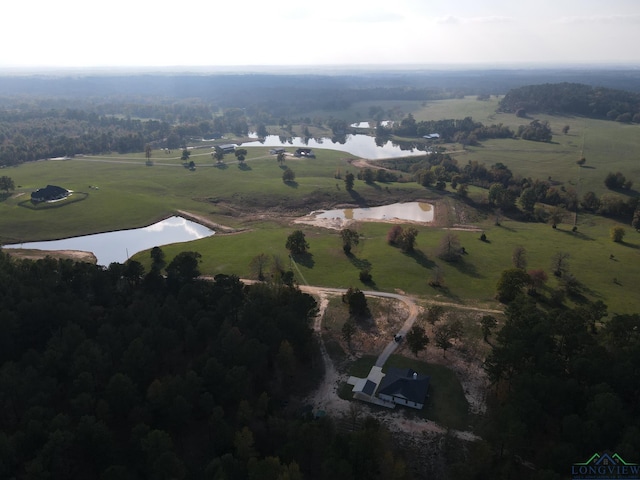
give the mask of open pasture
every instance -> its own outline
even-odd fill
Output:
[[[439,193],[411,183],[369,184],[357,180],[353,193],[345,191],[343,177],[348,172],[357,173],[350,154],[318,149],[316,160],[287,159],[284,165],[294,170],[296,177],[292,184],[282,182],[282,169],[267,147],[250,148],[245,164],[241,166],[232,154],[225,157],[225,166],[216,166],[209,149],[193,149],[190,155],[196,166],[194,171],[184,168],[177,152],[152,151],[153,166],[146,166],[144,154],[120,156],[82,157],[66,160],[33,162],[2,171],[14,179],[16,191],[0,203],[0,239],[4,244],[50,239],[149,225],[180,210],[207,217],[214,222],[239,229],[239,234],[214,236],[197,242],[164,247],[168,258],[185,249],[201,252],[203,274],[225,273],[250,276],[250,260],[262,252],[289,261],[285,238],[296,228],[306,232],[311,254],[292,263],[299,283],[404,292],[453,302],[495,306],[495,286],[503,269],[511,267],[511,253],[517,245],[526,248],[529,269],[540,268],[551,274],[551,256],[558,251],[570,252],[570,270],[584,286],[583,297],[592,300],[602,299],[614,313],[640,312],[640,302],[635,288],[640,282],[640,236],[628,226],[624,244],[612,243],[608,230],[618,223],[601,217],[580,216],[576,235],[566,223],[553,230],[549,225],[503,221],[501,228],[477,212],[466,221],[486,232],[489,242],[480,242],[478,230],[455,231],[468,253],[459,263],[449,264],[437,258],[438,242],[448,230],[420,225],[415,254],[406,254],[386,244],[389,223],[361,223],[356,226],[364,239],[349,258],[343,253],[339,232],[290,223],[292,219],[314,210],[344,204],[378,204],[438,198]],[[551,118],[555,143],[547,144],[517,140],[493,140],[455,154],[461,164],[473,159],[489,164],[502,161],[517,175],[562,181],[565,186],[578,187],[580,195],[590,189],[603,194],[602,180],[609,170],[620,170],[630,179],[640,178],[637,154],[640,150],[639,126],[592,120]],[[32,210],[20,206],[35,189],[52,183],[87,195],[84,200],[54,208]],[[452,224],[460,221],[451,213],[459,205],[451,195],[441,202],[441,216]],[[428,285],[437,266],[444,274],[445,289],[434,289]],[[464,100],[486,109],[489,103],[469,98],[455,102],[455,110],[462,114]],[[366,285],[359,281],[359,271],[370,269],[374,284]],[[583,136],[586,167],[580,169],[575,163],[581,152]],[[442,118],[460,117],[457,113],[447,115],[445,102],[437,107]],[[557,279],[551,275],[545,295],[557,286]],[[502,119],[521,120],[512,115],[496,114],[497,124]],[[147,252],[133,257],[149,266]],[[558,133],[564,123],[572,126],[568,135]],[[436,106],[425,105],[425,112]]]

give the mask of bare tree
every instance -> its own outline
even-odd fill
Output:
[[[514,248],[512,255],[512,262],[514,267],[520,269],[525,270],[527,266],[526,249],[522,246],[518,246]]]

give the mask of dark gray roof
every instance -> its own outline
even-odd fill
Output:
[[[409,368],[403,369],[390,367],[381,382],[378,391],[378,395],[383,394],[391,396],[400,396],[405,398],[410,401],[418,403],[424,403],[429,387],[430,377],[426,375],[421,375]]]
[[[366,394],[372,396],[374,392],[377,385],[373,382],[369,380],[367,380],[364,386],[362,391]]]
[[[37,190],[31,194],[31,198],[44,199],[52,199],[61,198],[65,196],[69,193],[68,190],[58,186],[52,185],[48,185],[45,187]]]

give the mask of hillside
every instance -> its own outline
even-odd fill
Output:
[[[515,113],[522,108],[527,113],[539,113],[577,115],[593,118],[605,118],[622,122],[640,122],[640,95],[631,92],[601,87],[595,87],[578,83],[568,83],[550,83],[524,86],[510,90],[500,102],[498,112]]]

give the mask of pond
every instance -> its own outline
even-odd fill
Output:
[[[393,221],[395,220],[428,223],[433,222],[434,216],[434,209],[431,204],[423,202],[409,202],[405,203],[397,203],[384,206],[360,208],[337,209],[331,210],[315,211],[296,221],[302,223],[331,228],[343,228],[351,221]]]
[[[358,157],[371,160],[387,158],[394,158],[423,155],[427,154],[423,145],[420,151],[415,145],[409,142],[400,144],[389,140],[380,140],[367,135],[346,135],[341,137],[331,138],[326,137],[317,138],[288,137],[273,135],[269,135],[263,139],[244,143],[242,147],[255,147],[259,146],[276,147],[297,147],[319,148],[346,152]]]
[[[141,228],[75,237],[59,240],[35,242],[9,245],[4,245],[3,248],[21,248],[51,251],[58,250],[74,250],[91,252],[97,257],[97,264],[107,266],[112,262],[123,263],[132,255],[138,252],[158,246],[195,240],[214,235],[214,231],[204,226],[181,217],[173,216],[155,224]]]

